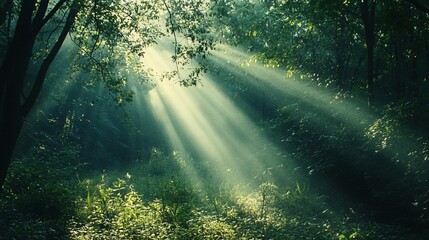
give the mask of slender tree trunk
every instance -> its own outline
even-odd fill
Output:
[[[57,40],[52,48],[40,65],[36,78],[33,82],[33,86],[26,98],[23,91],[26,78],[26,74],[32,55],[32,51],[35,44],[35,40],[41,29],[66,0],[58,1],[54,8],[46,15],[49,0],[43,0],[39,2],[38,8],[34,17],[33,16],[36,5],[36,0],[26,0],[21,2],[21,11],[19,15],[14,37],[9,47],[0,69],[0,141],[0,187],[4,187],[3,186],[12,157],[19,135],[24,123],[24,120],[34,105],[39,95],[47,73],[51,64],[58,53],[64,41],[74,22],[78,9],[75,1],[69,12],[68,16],[61,32]]]
[[[402,98],[403,88],[403,80],[402,71],[403,59],[401,45],[402,40],[401,42],[400,36],[394,35],[390,38],[392,39],[391,41],[393,48],[394,64],[394,68],[392,72],[394,73],[393,79],[394,81],[394,87],[396,100],[398,100]]]
[[[374,93],[374,59],[375,37],[375,12],[377,0],[362,0],[360,5],[361,11],[361,19],[362,17],[365,33],[365,38],[367,50],[367,62],[368,60],[367,69],[367,80],[368,102],[368,106],[372,105],[374,97],[373,95]]]

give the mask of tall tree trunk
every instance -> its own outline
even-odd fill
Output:
[[[394,64],[394,68],[392,72],[394,73],[393,79],[394,81],[394,89],[396,100],[402,99],[404,88],[402,72],[402,67],[404,63],[402,46],[401,44],[402,40],[401,37],[392,33],[391,40],[391,41],[393,48]]]
[[[26,74],[32,55],[32,51],[35,44],[35,39],[42,28],[61,6],[66,0],[59,0],[54,8],[46,15],[49,0],[42,0],[39,4],[34,18],[33,15],[36,5],[36,0],[24,0],[21,5],[21,10],[15,30],[15,35],[9,47],[4,60],[0,69],[0,93],[1,91],[0,103],[0,187],[3,187],[6,176],[19,135],[24,123],[24,120],[34,105],[39,94],[50,66],[60,49],[73,24],[78,11],[76,0],[70,10],[62,30],[56,42],[41,64],[28,96],[24,98],[24,84],[26,80]]]
[[[0,186],[3,186],[9,165],[10,165],[13,152],[21,129],[22,129],[24,117],[21,110],[21,96],[24,85],[25,78],[32,52],[32,49],[36,38],[30,35],[28,30],[31,26],[32,14],[34,10],[36,1],[22,1],[21,10],[13,39],[8,48],[7,52],[0,69],[0,89],[1,93],[0,128]]]
[[[373,103],[374,97],[374,68],[375,70],[374,63],[374,59],[375,37],[375,12],[376,8],[377,0],[362,0],[360,5],[361,11],[361,16],[365,32],[365,38],[367,50],[367,62],[368,60],[367,69],[367,80],[368,102],[369,107]]]
[[[0,183],[2,188],[3,187],[9,166],[11,162],[13,154],[18,137],[23,125],[23,119],[19,117],[19,114],[15,113],[11,113],[5,115],[2,120],[2,125],[0,140],[1,145],[0,148]],[[0,189],[1,192],[1,187]]]

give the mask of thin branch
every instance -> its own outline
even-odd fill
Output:
[[[66,15],[68,14],[64,13],[60,21],[56,25],[50,32],[47,38],[46,39],[46,44],[47,48],[49,46],[49,42],[54,33],[60,28],[63,23],[64,19],[68,16]]]
[[[165,7],[169,15],[169,21],[171,25],[171,30],[173,34],[174,38],[174,59],[176,67],[177,75],[179,79],[180,82],[182,82],[182,80],[180,74],[178,60],[178,42],[175,29],[174,28],[173,19],[173,15],[168,6],[165,0],[162,0]]]
[[[111,79],[114,74],[112,73],[114,72],[107,70],[109,69],[104,66],[106,65],[102,63],[97,59],[93,56],[94,51],[91,50],[89,51],[84,48],[71,36],[71,40],[75,43],[78,48],[83,51],[84,55],[88,56],[89,59],[94,65],[98,70],[98,71],[101,75],[101,78],[107,86],[107,84],[110,77]],[[128,111],[124,108],[123,104],[118,104],[120,108],[126,116],[127,114],[128,116]],[[108,89],[108,94],[114,101],[116,98],[110,89]]]
[[[75,0],[70,8],[70,10],[66,22],[62,31],[56,42],[53,47],[49,53],[43,61],[36,77],[36,80],[30,92],[28,97],[23,105],[23,113],[25,117],[29,112],[33,106],[40,92],[42,87],[48,70],[51,64],[57,55],[66,37],[75,21],[75,18],[77,14],[79,9],[74,5],[78,2]]]
[[[96,0],[94,1],[94,5],[91,9],[91,13],[95,13],[94,14],[94,20],[96,27],[98,31],[101,31],[100,23],[97,17],[97,11],[98,1]],[[95,40],[90,52],[90,53],[92,57],[92,53],[98,48],[97,44],[98,45],[100,37],[100,33],[97,33],[95,36]],[[89,15],[91,16],[93,14]]]
[[[61,0],[57,2],[57,3],[49,12],[44,18],[41,23],[41,27],[43,27],[56,13],[63,5],[67,0]]]

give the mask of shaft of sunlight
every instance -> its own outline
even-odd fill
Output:
[[[149,99],[152,111],[161,123],[172,148],[186,154],[191,154],[200,161],[204,161],[215,167],[214,171],[218,178],[230,184],[241,184],[248,185],[258,184],[254,178],[268,168],[280,166],[280,158],[284,157],[260,132],[255,124],[223,93],[213,84],[213,79],[206,77],[202,80],[203,86],[185,88],[168,81],[163,81],[155,74],[156,87],[149,92]],[[174,64],[166,60],[172,54],[164,48],[155,47],[147,51],[145,65],[157,72],[162,72],[174,70]],[[196,182],[201,176],[192,168],[190,174]]]
[[[219,50],[213,53],[213,59],[216,63],[221,64],[226,68],[232,72],[244,71],[246,73],[251,75],[254,79],[248,78],[248,83],[254,85],[259,89],[265,91],[269,94],[273,94],[277,93],[281,96],[290,96],[316,107],[323,112],[330,112],[334,111],[334,115],[345,124],[352,129],[361,130],[365,124],[374,120],[374,117],[360,105],[340,99],[336,99],[334,94],[325,88],[315,86],[309,81],[303,81],[297,80],[292,77],[286,77],[285,70],[264,67],[262,64],[249,62],[251,55],[240,49],[235,47],[223,45]],[[226,62],[229,64],[224,64]]]

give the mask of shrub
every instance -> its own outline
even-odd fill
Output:
[[[167,239],[169,236],[171,225],[162,221],[161,215],[159,212],[160,207],[158,203],[145,204],[140,196],[134,189],[133,185],[128,185],[126,181],[119,179],[109,188],[102,178],[102,182],[98,184],[92,193],[88,190],[86,199],[81,199],[80,206],[80,217],[75,219],[71,222],[70,235],[71,239],[140,239]]]

